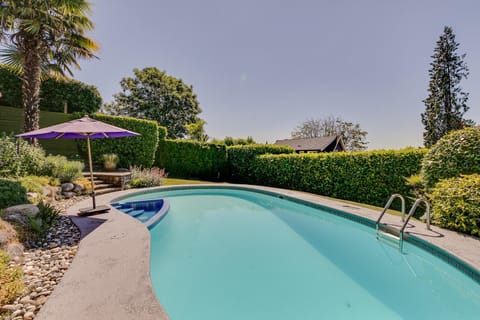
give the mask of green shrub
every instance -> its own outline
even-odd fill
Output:
[[[156,166],[164,168],[168,172],[169,176],[180,178],[198,178],[210,180],[218,180],[225,177],[227,163],[225,146],[221,145],[182,140],[160,140],[155,163]]]
[[[405,178],[419,171],[420,163],[426,151],[418,149],[407,149],[398,151],[379,151],[346,153],[346,152],[335,153],[264,155],[255,158],[249,165],[249,175],[251,183],[310,192],[331,197],[379,206],[384,206],[391,194],[398,193],[406,195],[410,193],[410,189],[405,183]]]
[[[21,184],[20,182],[10,179],[0,178],[0,208],[4,208],[15,205],[27,203],[26,190]]]
[[[58,219],[60,213],[56,208],[49,204],[45,204],[41,202],[38,205],[39,212],[34,216],[27,216],[27,224],[23,229],[21,233],[23,239],[29,241],[36,240],[44,238],[48,231],[52,226],[54,222]]]
[[[48,156],[45,160],[45,167],[44,174],[54,178],[58,179],[62,182],[71,182],[82,177],[82,171],[84,167],[83,163],[79,161],[69,161],[66,157],[62,156]]]
[[[6,177],[10,176],[15,177],[21,175],[21,163],[17,154],[16,150],[16,146],[13,138],[8,136],[2,135],[0,138],[0,176]]]
[[[108,153],[113,153],[117,154],[120,160],[117,166],[126,168],[133,166],[151,167],[154,163],[155,155],[158,143],[159,128],[156,121],[146,120],[129,117],[123,117],[100,114],[94,114],[91,118],[122,128],[139,133],[140,136],[129,137],[109,139],[93,139],[91,142],[93,163],[99,164],[103,164],[102,155]],[[78,140],[80,152],[86,159],[86,144],[84,140]]]
[[[427,188],[433,187],[436,183],[442,179],[454,177],[464,174],[480,173],[480,126],[473,128],[468,128],[452,132],[440,139],[428,152],[422,162],[422,171]]]
[[[139,167],[130,167],[131,174],[132,174],[130,183],[130,187],[135,188],[151,187],[158,186],[162,185],[164,177],[166,177],[165,170],[155,167],[148,169],[143,169]]]
[[[23,291],[24,287],[22,280],[23,275],[20,267],[10,267],[9,264],[10,258],[4,251],[0,249],[0,306],[12,303],[18,295],[19,296]]]
[[[437,183],[429,195],[429,199],[432,205],[432,221],[439,226],[449,229],[477,236],[480,236],[480,174],[473,174],[442,180]]]
[[[22,176],[28,174],[39,174],[43,169],[45,157],[45,153],[41,147],[34,146],[22,139],[15,140],[12,136],[0,135],[0,175],[5,177],[9,176],[13,177]]]
[[[258,156],[264,154],[286,154],[293,153],[293,151],[290,147],[264,144],[252,144],[250,145],[240,145],[232,146],[227,148],[227,156],[230,179],[235,182],[252,183],[258,180],[252,175],[251,168],[251,162]]]

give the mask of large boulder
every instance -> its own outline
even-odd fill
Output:
[[[35,217],[39,210],[37,206],[32,204],[24,204],[22,205],[18,205],[10,207],[5,209],[2,219],[6,221],[11,222],[18,223],[22,225],[26,225],[27,217]]]

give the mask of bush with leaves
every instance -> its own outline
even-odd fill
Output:
[[[0,208],[8,208],[6,207],[27,203],[26,190],[20,183],[21,182],[10,179],[4,178],[0,178]]]
[[[448,178],[456,177],[462,174],[469,174],[480,173],[480,127],[475,127],[454,131],[441,138],[428,152],[424,158],[422,164],[422,172],[426,187],[431,188],[440,180]]]
[[[23,275],[20,267],[13,267],[9,266],[10,258],[4,251],[0,249],[0,306],[11,303],[14,301],[17,296],[21,294],[24,289],[24,285],[22,281]]]
[[[0,138],[0,176],[8,176],[15,177],[30,174],[36,175],[42,172],[45,159],[45,151],[40,147],[32,145],[22,139],[15,140],[12,136],[1,135]]]
[[[137,167],[133,166],[135,167],[130,167],[131,175],[130,187],[134,188],[138,188],[159,186],[163,184],[163,179],[167,177],[164,169],[160,169],[155,167],[148,169],[142,169],[141,167]]]
[[[79,161],[69,161],[66,157],[62,156],[48,156],[45,160],[45,167],[44,174],[46,175],[60,180],[60,182],[71,182],[82,177],[82,171],[84,167],[83,163]]]
[[[432,204],[432,221],[439,226],[480,237],[480,174],[472,174],[443,180],[437,183],[428,196]]]

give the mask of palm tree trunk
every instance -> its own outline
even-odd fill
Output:
[[[25,133],[26,132],[39,129],[39,112],[40,90],[41,60],[40,55],[37,48],[37,50],[25,50],[24,55],[24,67],[22,79],[22,92],[23,102],[24,124],[23,128]]]

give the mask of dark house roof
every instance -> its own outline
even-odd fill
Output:
[[[292,147],[296,152],[326,152],[341,151],[345,151],[344,145],[340,135],[336,136],[331,136],[312,138],[289,139],[281,140],[277,140],[274,145],[283,145]]]

